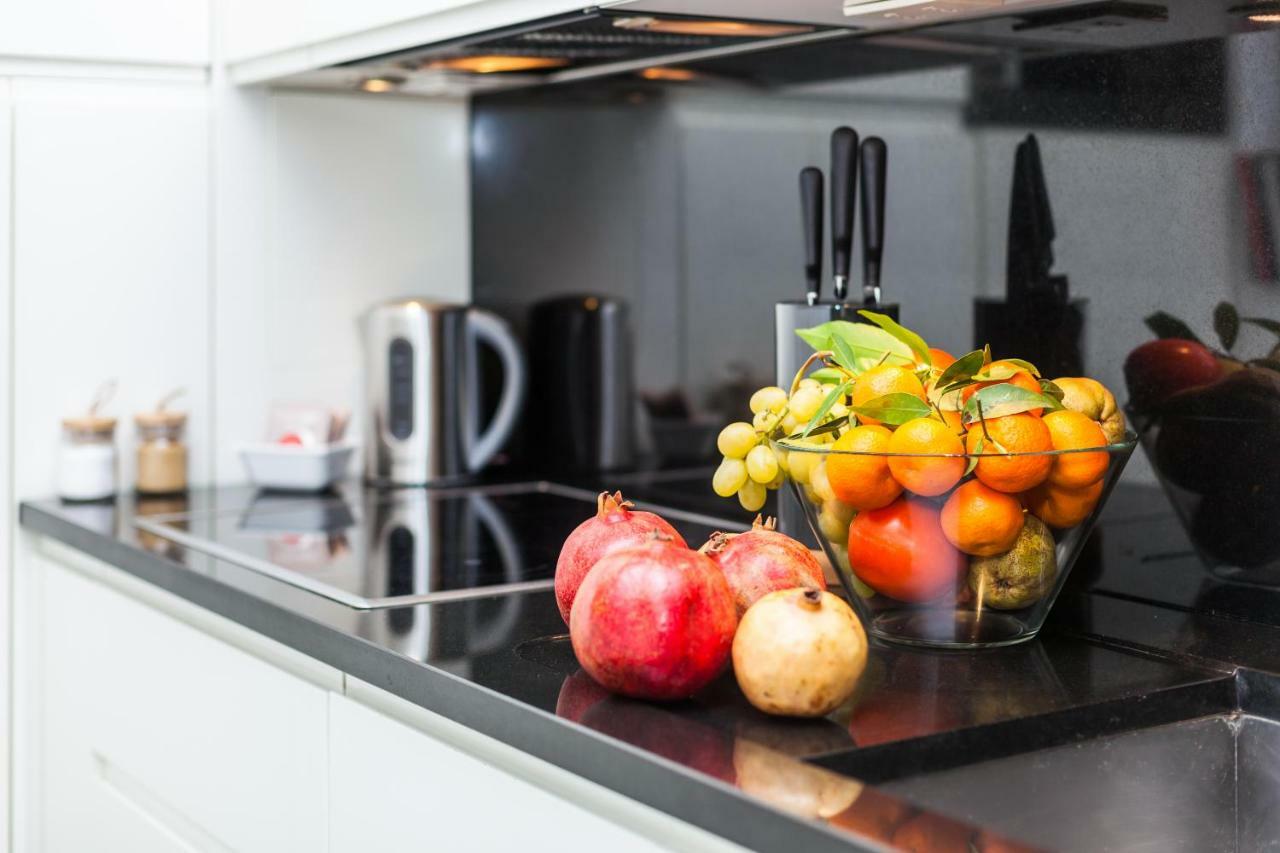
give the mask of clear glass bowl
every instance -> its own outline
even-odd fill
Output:
[[[1228,581],[1280,587],[1280,417],[1260,415],[1254,417],[1177,415],[1146,416],[1130,410],[1131,421],[1140,426],[1142,446],[1203,564],[1212,575]]]
[[[1052,466],[1055,480],[1069,479],[1065,471],[1104,471],[1087,485],[1070,489],[1045,483],[1025,493],[1009,495],[1018,502],[996,501],[980,512],[955,512],[943,524],[943,508],[954,490],[976,478],[967,472],[957,486],[938,496],[919,496],[905,490],[887,506],[859,511],[837,495],[868,492],[866,477],[881,477],[889,465],[970,470],[971,454],[901,454],[833,450],[831,445],[784,439],[772,443],[810,526],[869,633],[883,640],[915,646],[968,649],[1011,645],[1035,638],[1138,441],[1131,432],[1121,443],[1083,450],[979,455],[1042,470]],[[836,478],[827,477],[828,464],[838,457]],[[985,556],[963,552],[952,543],[958,540],[969,551],[986,552]],[[1011,530],[1018,530],[1012,548],[1008,544]]]

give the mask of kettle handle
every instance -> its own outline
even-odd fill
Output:
[[[498,450],[513,431],[526,391],[526,365],[520,346],[506,324],[498,316],[480,309],[470,308],[467,317],[467,329],[470,384],[466,406],[467,420],[464,436],[467,468],[472,473],[478,472]],[[482,434],[479,429],[480,387],[477,342],[484,342],[493,348],[499,356],[504,368],[504,384],[498,406],[492,420]]]

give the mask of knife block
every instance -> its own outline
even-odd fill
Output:
[[[994,358],[1023,358],[1035,364],[1045,378],[1084,375],[1084,336],[1087,319],[1087,299],[1076,299],[1066,303],[1035,303],[1014,304],[1002,299],[980,297],[974,300],[974,331],[976,349],[990,343]]]

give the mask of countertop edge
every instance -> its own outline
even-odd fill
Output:
[[[792,851],[799,845],[814,851],[884,850],[882,846],[782,813],[724,784],[583,727],[461,679],[445,671],[350,636],[290,610],[54,515],[28,502],[19,505],[19,527],[50,538],[202,608],[429,711],[680,820],[750,849]]]

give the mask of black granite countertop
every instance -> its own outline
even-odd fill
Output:
[[[135,516],[173,512],[176,504],[122,497],[110,504],[23,503],[22,527],[51,537],[376,686],[587,778],[753,849],[882,849],[876,845],[944,847],[943,840],[965,839],[971,849],[1030,849],[1053,840],[1033,837],[1025,844],[921,807],[893,788],[897,780],[1124,731],[1240,710],[1242,686],[1236,666],[1275,671],[1280,634],[1255,594],[1251,605],[1197,568],[1165,559],[1163,582],[1154,581],[1135,548],[1159,528],[1164,552],[1179,548],[1157,491],[1120,489],[1101,529],[1039,639],[1019,646],[975,653],[931,653],[877,645],[858,693],[828,718],[810,722],[770,718],[749,707],[728,674],[691,701],[662,706],[609,696],[578,668],[549,589],[361,611],[136,530]],[[181,501],[191,511],[247,504],[251,489],[196,490]],[[680,481],[665,477],[630,481],[630,497],[670,504],[680,501]],[[691,512],[714,511],[714,505],[694,501]]]

